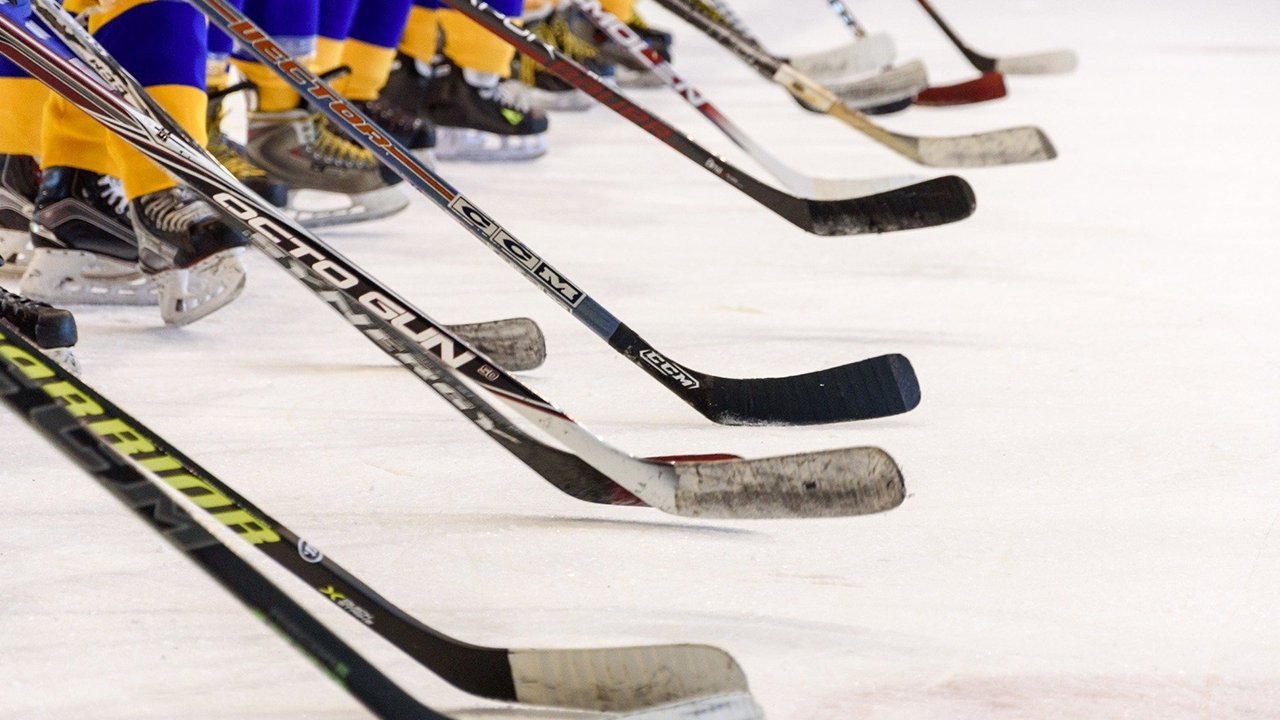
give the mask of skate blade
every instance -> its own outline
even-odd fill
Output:
[[[109,305],[142,306],[154,305],[158,303],[157,286],[135,264],[83,251],[41,248],[34,251],[20,285],[21,292],[29,298],[57,305]]]
[[[165,323],[174,326],[184,326],[203,318],[230,303],[243,291],[246,281],[246,273],[238,257],[243,252],[243,248],[233,248],[215,254],[188,268],[175,268],[159,272],[153,276],[159,291],[161,316]]]
[[[308,191],[302,199],[308,202],[300,206],[297,192],[291,192],[289,215],[306,228],[330,227],[379,219],[394,215],[409,206],[409,199],[396,187],[388,187],[363,193],[348,195],[318,191]],[[315,200],[320,204],[328,204],[333,206],[308,207]]]
[[[0,269],[0,275],[6,275],[17,276],[23,273],[29,263],[32,250],[29,230],[19,230],[0,229],[0,260],[4,261]]]
[[[458,160],[480,162],[518,161],[531,160],[546,154],[548,147],[546,134],[520,136],[502,135],[464,128],[437,127],[437,144],[435,148],[436,157],[441,161]]]

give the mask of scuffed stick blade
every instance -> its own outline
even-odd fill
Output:
[[[1079,59],[1073,51],[1066,49],[1062,49],[1039,53],[996,58],[996,71],[1011,75],[1063,74],[1075,71]]]
[[[826,85],[841,101],[855,108],[862,109],[875,107],[913,97],[928,85],[927,75],[924,65],[920,61],[915,60],[871,77],[860,80]]]
[[[915,99],[915,104],[928,107],[941,107],[963,105],[985,102],[1005,97],[1008,93],[1001,73],[994,72],[984,74],[972,80],[947,86],[928,87],[920,92]]]
[[[517,698],[521,703],[598,711],[625,712],[704,696],[747,691],[747,678],[733,657],[718,648],[702,645],[668,645],[664,646],[569,650],[511,650],[509,657]]]
[[[545,337],[537,324],[529,318],[512,318],[472,324],[453,325],[449,328],[500,366],[509,371],[525,371],[540,367],[546,360]]]
[[[944,176],[887,192],[842,201],[810,202],[813,231],[822,236],[841,236],[869,233],[879,233],[936,226],[968,218],[975,211],[976,199],[972,189],[966,181],[956,176]]]
[[[932,137],[916,137],[920,163],[927,166],[940,167],[981,167],[1052,160],[1057,156],[1056,150],[1044,132],[1038,128],[1026,126],[966,136]]]
[[[1034,127],[1019,127],[964,136],[919,137],[893,133],[872,122],[860,113],[837,102],[829,108],[828,114],[904,156],[922,165],[936,167],[979,167],[1044,161],[1056,158],[1056,151],[1044,132]]]
[[[884,512],[900,505],[905,497],[905,484],[897,463],[882,449],[871,447],[825,451],[773,458],[675,465],[677,475],[676,504],[679,514],[691,517],[749,519],[838,517]]]
[[[792,57],[788,62],[802,73],[823,84],[838,83],[872,72],[878,71],[892,64],[897,52],[891,37],[882,33],[877,33],[832,50]]]

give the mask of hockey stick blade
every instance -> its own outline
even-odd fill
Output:
[[[1002,74],[996,72],[982,74],[979,78],[947,86],[932,86],[921,91],[915,98],[915,104],[928,107],[941,107],[981,103],[1005,97],[1008,93]]]
[[[529,318],[513,318],[471,324],[451,325],[451,330],[505,369],[515,372],[536,369],[544,363],[546,358],[545,337],[537,324]]]
[[[1028,75],[1061,74],[1069,73],[1075,70],[1078,64],[1077,54],[1066,48],[1052,51],[1030,54],[999,57],[995,59],[995,71],[1011,75]]]
[[[909,359],[896,353],[796,376],[745,380],[712,376],[685,368],[650,350],[637,338],[629,342],[630,330],[623,325],[610,342],[626,354],[640,356],[651,375],[677,379],[698,399],[698,407],[705,415],[719,424],[734,425],[808,425],[877,418],[900,414],[915,409],[921,397],[919,384]]]
[[[825,83],[829,90],[835,94],[841,101],[857,109],[865,109],[884,105],[913,97],[928,84],[927,73],[922,62],[914,60],[899,66],[885,71],[873,77],[860,80],[847,81],[835,84]]]
[[[959,176],[944,176],[886,192],[842,201],[810,201],[810,218],[816,234],[834,236],[867,233],[877,233],[931,227],[948,223],[970,216],[976,208],[976,198],[970,185]],[[831,212],[835,204],[857,207],[839,208],[840,212]]]
[[[793,56],[788,59],[789,64],[823,84],[841,83],[865,74],[879,71],[891,65],[896,56],[896,48],[891,37],[883,33],[876,33],[834,49],[815,53]]]
[[[899,506],[905,498],[905,485],[899,468],[888,454],[877,448],[857,448],[857,452],[831,451],[785,457],[677,466],[680,482],[676,499],[682,515],[709,518],[845,517],[853,508],[865,513],[882,512]],[[800,485],[784,483],[798,470],[811,479]],[[780,486],[787,486],[787,492],[777,492]]]

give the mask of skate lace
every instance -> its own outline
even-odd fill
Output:
[[[549,19],[531,28],[536,37],[558,49],[561,53],[576,61],[591,60],[599,56],[599,51],[593,44],[573,33],[563,15],[557,11]],[[529,86],[536,82],[536,73],[544,69],[542,65],[523,53],[519,57],[518,79]]]
[[[321,163],[350,168],[360,168],[377,167],[377,161],[374,155],[369,151],[333,131],[321,116],[317,115],[313,119],[315,134],[314,140],[308,145],[309,154]]]
[[[150,225],[164,233],[176,233],[185,231],[193,225],[212,216],[212,209],[184,185],[159,192],[143,197],[140,203],[142,212]]]
[[[227,144],[220,142],[215,143],[211,142],[208,146],[208,149],[215,159],[237,178],[243,180],[253,178],[267,177],[267,173],[247,159]]]
[[[127,213],[129,202],[120,180],[110,176],[98,176],[97,183],[101,200],[118,216],[123,216]]]

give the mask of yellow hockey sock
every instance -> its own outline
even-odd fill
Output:
[[[511,63],[516,51],[513,47],[472,20],[456,10],[442,10],[438,15],[444,38],[444,51],[446,56],[460,67],[486,73],[493,73],[505,78],[511,75]]]
[[[0,98],[4,98],[4,106],[0,113],[0,154],[23,155],[39,157],[41,153],[41,123],[44,104],[51,93],[41,82],[31,78],[18,78],[6,77],[0,79]]]
[[[440,29],[437,10],[423,8],[415,5],[411,9],[409,17],[399,45],[399,50],[415,59],[430,63],[440,49]]]

